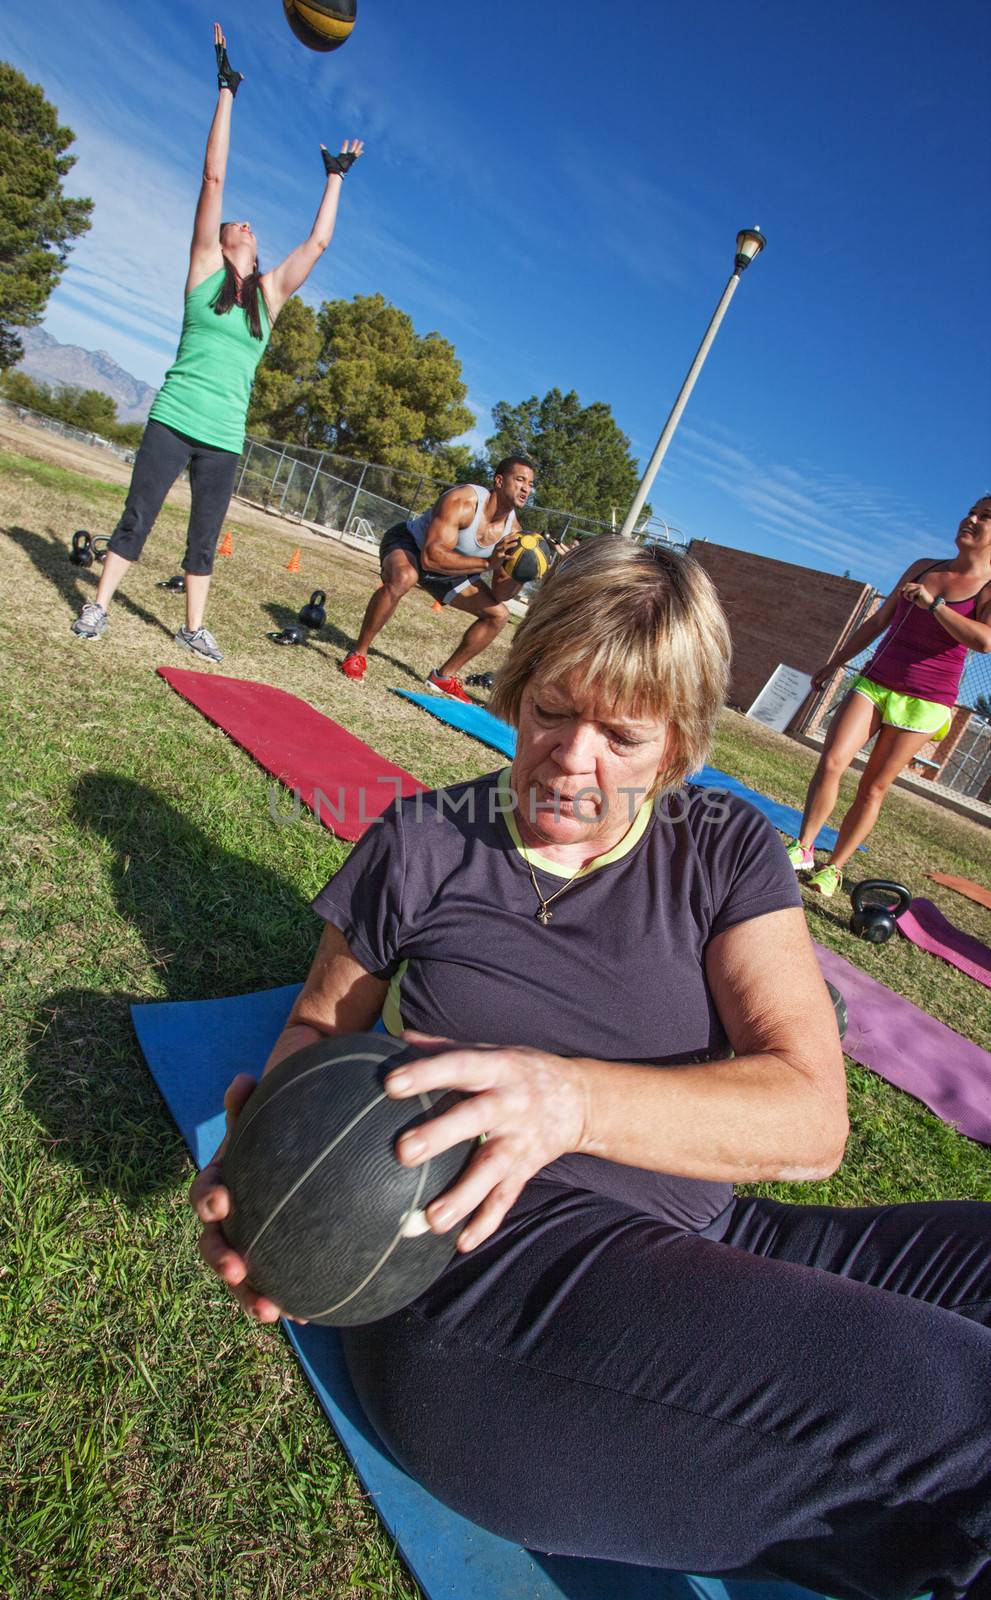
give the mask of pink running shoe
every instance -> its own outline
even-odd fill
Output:
[[[436,669],[431,671],[425,681],[427,685],[436,691],[462,703],[469,704],[474,704],[470,696],[466,693],[460,680],[456,676],[443,677]]]
[[[340,664],[340,671],[352,681],[359,681],[364,677],[367,667],[367,660],[365,656],[351,651]]]
[[[786,842],[786,849],[789,860],[797,872],[810,871],[814,869],[815,863],[813,850],[808,847],[803,847],[797,839]]]

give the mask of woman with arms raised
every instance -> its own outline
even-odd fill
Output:
[[[427,1209],[434,1231],[458,1230],[458,1255],[434,1286],[401,1313],[343,1334],[349,1369],[372,1422],[395,1457],[439,1497],[475,1521],[535,1549],[722,1575],[790,1579],[839,1597],[906,1599],[939,1582],[950,1597],[991,1570],[991,1469],[985,1444],[991,1412],[991,1250],[989,1207],[960,1203],[846,1209],[736,1196],[733,1183],[824,1178],[840,1163],[847,1131],[844,1071],[836,1026],[781,840],[746,802],[684,783],[704,760],[725,689],[729,652],[727,625],[706,575],[691,560],[605,535],[569,554],[533,599],[496,686],[495,707],[519,729],[513,767],[456,788],[399,802],[366,835],[314,903],[326,924],[315,962],[269,1064],[325,1035],[370,1029],[378,1018],[437,1049],[385,1080],[397,1098],[448,1086],[466,1095],[455,1108],[399,1140],[398,1157],[409,1165],[463,1139],[486,1135],[459,1181]],[[205,1259],[261,1322],[279,1311],[254,1293],[219,1227],[229,1208],[220,1153],[193,1185]],[[232,1120],[253,1088],[243,1077],[227,1093]]]
[[[82,639],[97,640],[106,630],[108,605],[131,564],[137,561],[170,487],[185,469],[189,472],[191,504],[185,557],[186,624],[175,634],[178,643],[209,660],[222,659],[216,640],[203,623],[216,546],[233,491],[254,375],[284,302],[301,287],[333,236],[343,177],[362,152],[362,141],[345,141],[338,156],[321,147],[327,176],[323,195],[310,235],[273,270],[260,273],[257,240],[249,222],[221,222],[232,109],[242,76],[231,68],[221,27],[214,24],[219,96],[209,136],[190,252],[182,332],[177,355],[154,402],[136,459],[125,508],[108,546],[95,599],[85,605],[71,630]]]

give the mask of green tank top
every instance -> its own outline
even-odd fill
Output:
[[[176,358],[170,367],[149,414],[152,418],[202,443],[240,454],[243,447],[246,417],[254,374],[270,338],[270,324],[262,295],[259,300],[263,337],[259,340],[252,337],[245,310],[238,305],[219,317],[210,305],[223,280],[224,268],[220,268],[195,287],[185,298],[183,326]]]

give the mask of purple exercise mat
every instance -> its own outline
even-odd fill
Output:
[[[991,1055],[936,1020],[829,949],[817,944],[816,951],[823,976],[839,989],[848,1007],[849,1023],[842,1047],[847,1055],[929,1106],[940,1118],[974,1140],[991,1145]]]
[[[935,903],[924,897],[915,897],[909,909],[898,917],[896,925],[899,932],[920,948],[943,959],[986,987],[991,989],[991,949],[975,937],[959,929],[946,918]]]

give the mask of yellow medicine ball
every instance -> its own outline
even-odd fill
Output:
[[[541,535],[524,533],[519,536],[518,542],[503,562],[503,570],[516,581],[520,583],[527,583],[543,577],[550,567],[554,554],[550,546]]]
[[[294,34],[306,46],[316,51],[329,52],[342,46],[351,34],[356,18],[357,0],[283,0],[285,15]]]

